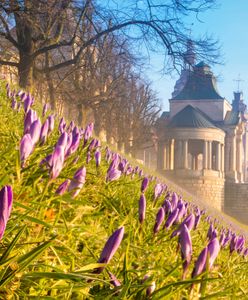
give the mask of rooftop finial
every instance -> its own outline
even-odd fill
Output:
[[[240,92],[240,83],[243,81],[245,81],[240,78],[240,74],[238,74],[238,78],[233,80],[233,81],[237,82],[237,92]]]

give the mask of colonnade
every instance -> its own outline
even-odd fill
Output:
[[[189,148],[191,139],[183,139],[179,140],[175,139],[170,139],[159,145],[160,149],[160,158],[158,162],[158,168],[164,170],[185,169],[189,169],[198,170],[198,158],[199,154],[202,154],[202,169],[211,169],[224,172],[224,167],[225,163],[224,158],[224,144],[217,141],[199,140],[194,140],[195,142],[199,141],[199,149],[198,153],[190,153]],[[190,166],[188,156],[189,152],[191,155],[192,159],[192,163]]]

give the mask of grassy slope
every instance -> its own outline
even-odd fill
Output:
[[[120,281],[122,286],[115,299],[144,299],[146,286],[140,281],[149,272],[151,280],[146,283],[156,281],[156,291],[152,299],[189,299],[190,276],[193,266],[192,262],[186,280],[182,281],[182,263],[176,239],[169,238],[173,229],[161,231],[154,237],[152,233],[156,214],[163,200],[162,196],[154,208],[152,202],[154,183],[151,183],[146,193],[147,203],[146,219],[141,231],[138,220],[138,206],[141,178],[135,174],[134,179],[122,176],[120,180],[106,183],[105,178],[108,165],[104,158],[98,170],[93,159],[86,165],[86,150],[82,148],[66,161],[63,171],[56,180],[50,183],[48,173],[39,167],[39,163],[46,155],[51,153],[58,136],[57,129],[49,138],[45,146],[37,147],[31,156],[25,169],[20,171],[19,162],[19,142],[23,133],[23,112],[13,112],[10,108],[10,101],[5,98],[5,91],[2,86],[0,100],[0,187],[6,184],[11,184],[14,191],[13,210],[0,246],[0,254],[10,247],[11,242],[22,227],[23,231],[8,257],[10,261],[0,258],[0,300],[14,297],[24,299],[111,299],[117,290],[111,286],[106,270],[111,271]],[[247,283],[248,277],[247,260],[234,252],[230,258],[229,249],[223,249],[219,255],[208,277],[203,299],[230,299],[235,295],[244,300],[248,292]],[[121,225],[125,225],[125,235],[120,247],[104,272],[100,275],[92,274],[93,270],[108,236]],[[69,194],[61,196],[54,195],[56,189],[66,178],[72,178],[76,170],[84,165],[87,169],[86,182],[79,196],[73,200]],[[209,224],[202,220],[197,230],[191,232],[193,247],[193,262],[207,243],[206,236]],[[191,298],[197,299],[198,283],[191,293]],[[80,158],[76,164],[71,163],[78,154]],[[51,240],[51,244],[44,243]]]

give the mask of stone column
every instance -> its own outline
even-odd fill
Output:
[[[235,172],[236,170],[236,137],[237,136],[233,135],[231,137],[231,150],[230,165],[230,171]]]
[[[207,169],[208,167],[208,141],[204,140],[203,153],[203,169]]]
[[[188,140],[183,140],[183,157],[182,155],[183,159],[183,169],[188,169]]]
[[[198,170],[198,155],[199,154],[195,155],[195,170]]]
[[[224,149],[224,145],[222,143],[221,145],[221,171],[224,172],[225,164],[225,158],[224,153],[225,153]]]
[[[208,169],[212,169],[212,141],[208,141]]]
[[[216,146],[216,170],[219,171],[221,170],[221,144],[218,142]]]
[[[177,168],[178,169],[182,169],[182,162],[183,148],[183,144],[182,140],[178,140],[177,143],[178,147],[177,156],[175,161]]]
[[[167,149],[168,151],[166,144],[164,144],[163,147],[163,170],[166,170],[167,168]]]
[[[242,165],[242,136],[240,135],[238,135],[236,141],[236,165],[238,178],[239,182],[243,182],[243,178]]]
[[[173,139],[171,140],[170,149],[170,170],[174,170],[174,156],[175,144],[175,140]]]
[[[169,170],[170,170],[170,156],[171,148],[170,150],[171,144],[171,140],[168,140],[166,146],[166,151],[167,149],[166,154],[166,169]]]

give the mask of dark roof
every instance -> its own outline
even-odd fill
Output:
[[[240,119],[239,114],[239,112],[237,111],[231,110],[233,111],[227,111],[224,121],[224,125],[236,125],[238,124]]]
[[[192,107],[194,106],[188,105],[174,116],[171,120],[168,125],[169,128],[217,128],[207,116],[201,111],[197,108]]]
[[[210,70],[210,67],[202,62],[194,67],[193,71],[189,73],[187,81],[183,89],[176,96],[171,99],[174,100],[201,100],[205,99],[220,100],[225,99],[220,96],[217,90],[216,85],[215,78]]]

